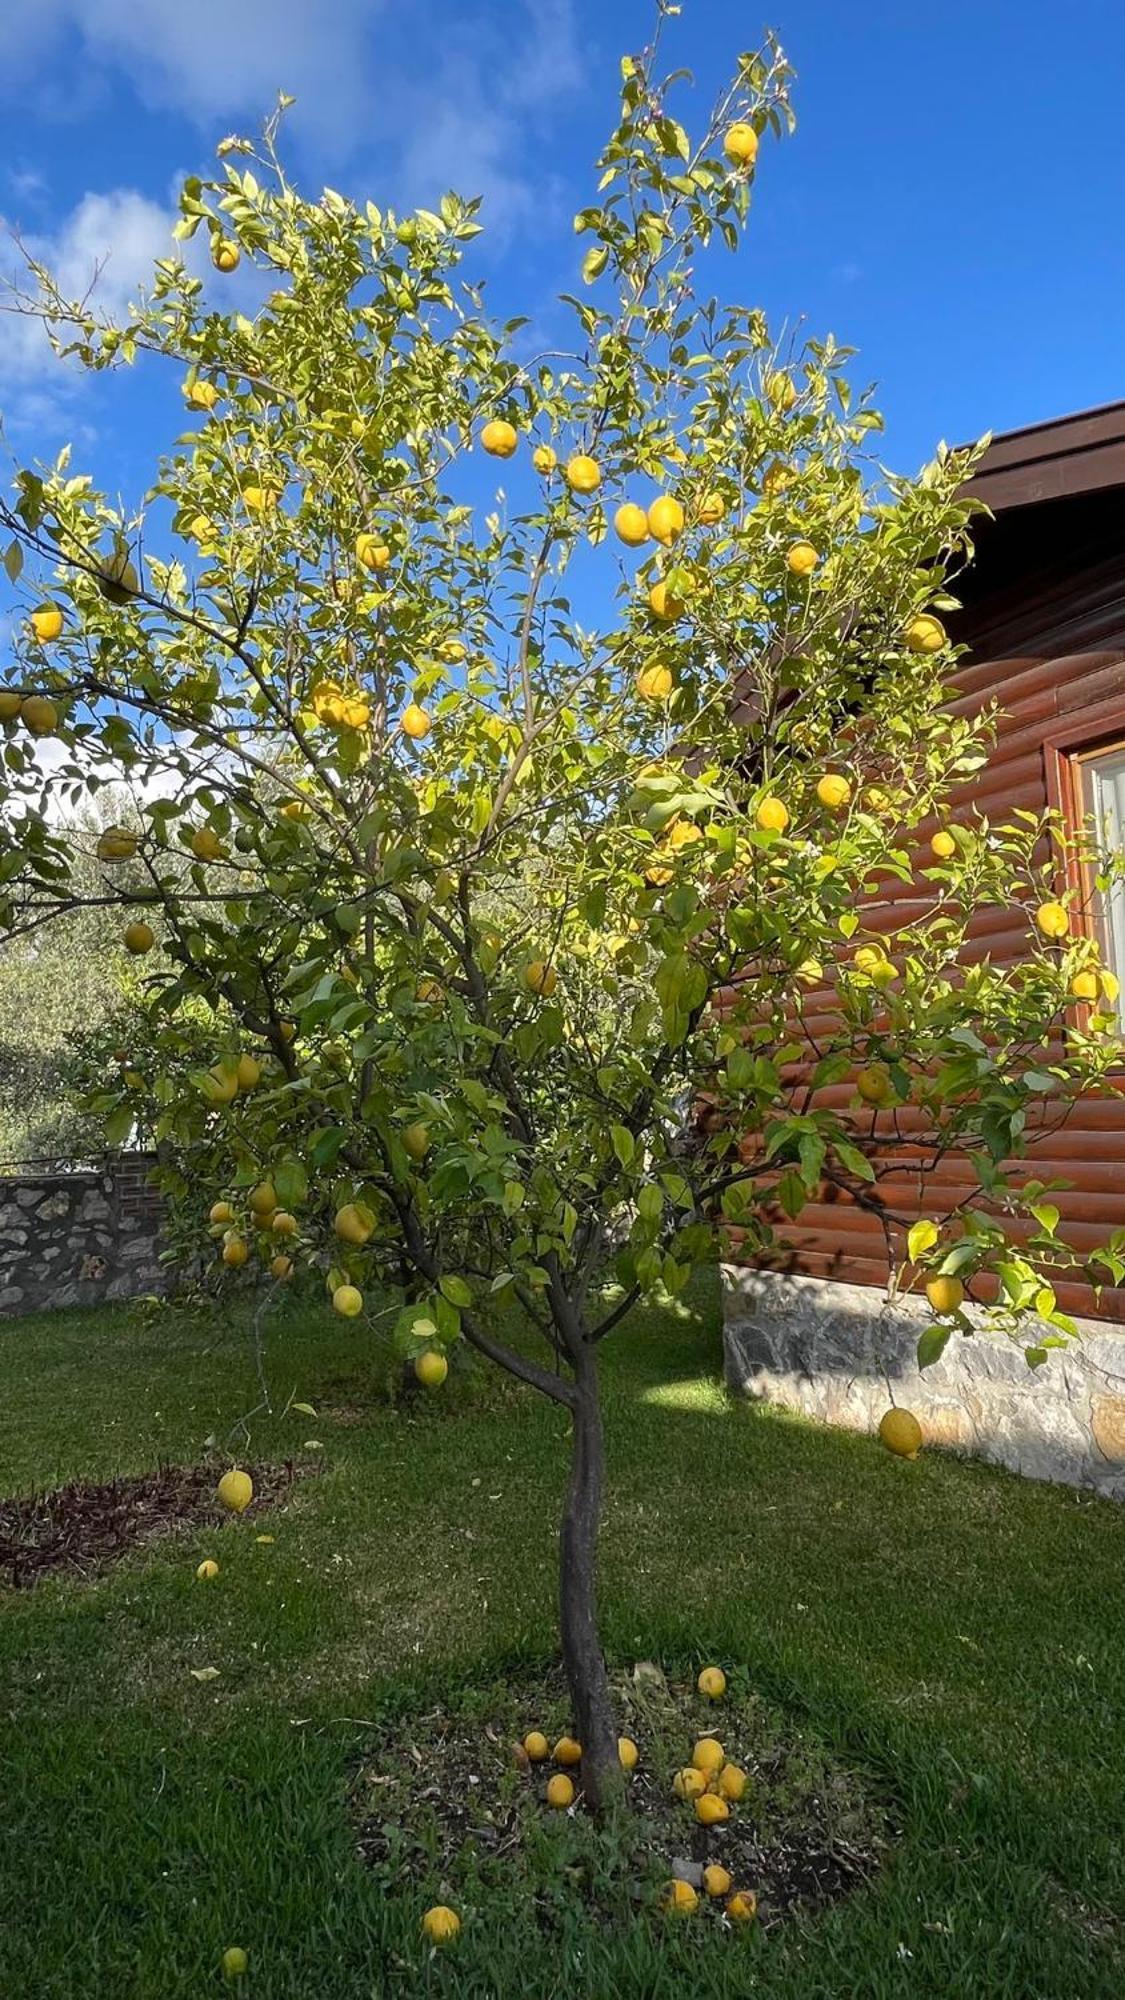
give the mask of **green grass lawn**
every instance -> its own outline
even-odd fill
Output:
[[[510,1898],[470,1911],[456,1951],[429,1961],[417,1933],[428,1892],[386,1898],[358,1859],[346,1800],[351,1774],[402,1714],[552,1654],[553,1540],[565,1460],[563,1415],[510,1383],[456,1374],[441,1393],[397,1411],[384,1400],[368,1334],[298,1307],[265,1337],[269,1379],[279,1405],[292,1393],[318,1413],[251,1418],[246,1457],[318,1459],[323,1468],[270,1517],[194,1531],[133,1554],[91,1583],[58,1577],[0,1600],[0,1991],[29,2000],[179,2000],[223,1991],[218,1958],[231,1942],[251,1952],[245,2000],[373,2000],[384,1994],[659,2000],[750,1994],[776,2000],[954,1995],[991,2000],[1119,2000],[1125,1989],[1125,1516],[1108,1504],[932,1455],[907,1466],[868,1441],[732,1402],[721,1387],[717,1293],[707,1284],[671,1314],[637,1313],[605,1350],[612,1497],[604,1537],[604,1621],[612,1659],[740,1665],[797,1726],[868,1772],[902,1821],[903,1840],[876,1882],[826,1915],[755,1940],[626,1914],[612,1931],[584,1923],[580,1906],[546,1943],[515,1871]],[[236,1318],[139,1320],[120,1310],[0,1322],[0,1493],[195,1459],[258,1400],[245,1322]],[[212,1553],[222,1565],[217,1583],[196,1584],[195,1563]]]

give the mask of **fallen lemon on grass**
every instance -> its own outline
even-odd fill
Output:
[[[553,1809],[562,1810],[571,1807],[575,1798],[575,1787],[570,1778],[561,1772],[549,1779],[546,1789],[546,1801]]]
[[[231,1468],[220,1479],[216,1490],[219,1501],[227,1510],[241,1515],[250,1505],[254,1495],[253,1483],[248,1473],[238,1468]]]
[[[1051,900],[1040,905],[1036,912],[1036,922],[1042,934],[1050,939],[1059,939],[1066,935],[1070,927],[1070,918],[1065,906],[1057,900]]]
[[[558,1739],[554,1747],[554,1760],[559,1764],[565,1766],[575,1766],[580,1763],[582,1754],[581,1746],[576,1739],[564,1735]]]
[[[246,1973],[248,1966],[248,1955],[244,1949],[235,1945],[226,1949],[222,1956],[221,1964],[224,1975],[229,1978],[235,1978],[240,1977]]]
[[[962,1304],[964,1297],[964,1285],[958,1277],[938,1275],[927,1282],[925,1288],[928,1301],[935,1313],[946,1314],[956,1311]]]
[[[550,1754],[550,1747],[547,1737],[540,1731],[530,1731],[523,1740],[523,1749],[531,1762],[541,1762],[546,1760]]]
[[[885,1412],[880,1421],[878,1432],[881,1441],[887,1449],[895,1455],[910,1459],[916,1458],[923,1442],[923,1433],[917,1417],[909,1409],[891,1408]]]
[[[732,1885],[732,1878],[728,1870],[718,1864],[711,1864],[704,1868],[702,1880],[704,1889],[707,1895],[713,1897],[722,1897],[730,1892]]]
[[[622,1768],[629,1772],[635,1769],[639,1760],[639,1752],[637,1744],[630,1738],[621,1735],[618,1739],[618,1755]]]
[[[697,1819],[704,1825],[713,1825],[726,1821],[730,1814],[730,1807],[725,1798],[710,1792],[705,1792],[694,1800],[694,1808]]]
[[[721,1769],[725,1761],[722,1745],[716,1739],[702,1738],[696,1742],[692,1757],[692,1765],[709,1778],[715,1776]]]
[[[667,1914],[686,1915],[694,1913],[698,1907],[698,1894],[691,1884],[676,1877],[668,1883],[662,1897],[662,1907]]]
[[[199,1564],[195,1573],[197,1580],[211,1580],[219,1575],[219,1564],[212,1559],[205,1559]]]
[[[673,1781],[673,1789],[677,1797],[689,1801],[699,1796],[706,1790],[708,1779],[707,1774],[693,1766],[687,1766],[678,1771]]]
[[[495,419],[483,426],[480,435],[480,442],[484,450],[492,455],[504,458],[511,457],[517,448],[518,436],[513,425],[505,420]]]
[[[459,1934],[461,1927],[461,1921],[457,1913],[447,1905],[434,1906],[425,1913],[422,1920],[422,1928],[425,1935],[432,1944],[439,1947],[452,1942]]]
[[[736,1765],[727,1763],[723,1768],[716,1782],[719,1795],[725,1799],[736,1802],[742,1798],[747,1788],[748,1782],[746,1773]]]
[[[726,1905],[726,1913],[732,1922],[744,1923],[753,1921],[757,1913],[758,1904],[756,1894],[751,1891],[739,1891],[730,1897]]]
[[[448,1361],[445,1355],[434,1350],[427,1350],[416,1358],[414,1364],[414,1374],[421,1385],[427,1388],[440,1387],[448,1375]]]
[[[706,1666],[700,1672],[697,1679],[697,1690],[708,1699],[718,1700],[725,1694],[727,1687],[726,1675],[721,1668],[714,1666]]]

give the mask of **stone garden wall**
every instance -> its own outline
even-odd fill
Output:
[[[727,1379],[735,1389],[840,1426],[873,1432],[891,1402],[916,1413],[927,1442],[986,1459],[1031,1477],[1091,1488],[1110,1498],[1125,1499],[1125,1331],[1100,1321],[1080,1321],[1082,1337],[1031,1371],[1019,1343],[983,1330],[969,1338],[953,1335],[940,1362],[920,1373],[915,1353],[919,1333],[931,1317],[925,1303],[908,1297],[889,1304],[877,1289],[809,1278],[780,1276],[726,1264],[723,1271]]]
[[[163,1209],[160,1195],[148,1184],[154,1157],[129,1153],[85,1171],[52,1166],[41,1171],[0,1169],[0,1315],[9,1316],[52,1308],[90,1305],[166,1290],[169,1270],[158,1262]]]

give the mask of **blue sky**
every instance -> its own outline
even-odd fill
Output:
[[[856,377],[880,382],[888,463],[914,470],[941,436],[957,441],[1125,395],[1120,313],[1125,291],[1125,164],[1120,104],[1125,68],[1125,13],[1116,0],[949,0],[922,10],[903,0],[764,0],[762,15],[730,0],[685,0],[667,46],[700,80],[679,105],[685,124],[698,123],[737,49],[754,43],[761,19],[776,27],[798,69],[796,138],[763,150],[749,242],[719,273],[726,296],[766,307],[775,329],[798,318],[859,348]],[[648,0],[179,0],[5,0],[0,12],[0,214],[46,250],[79,289],[108,250],[103,290],[115,302],[164,244],[174,186],[182,174],[208,167],[215,141],[230,129],[253,130],[279,86],[297,94],[288,151],[299,178],[314,191],[325,181],[383,203],[431,202],[447,185],[482,194],[496,231],[485,263],[495,308],[544,316],[551,293],[573,283],[580,249],[569,220],[592,189],[591,161],[615,114],[618,55],[643,43],[653,15]],[[63,390],[27,327],[0,315],[0,402],[17,448],[45,453],[73,434],[77,457],[135,496],[158,411],[143,398],[140,425],[126,432],[123,387],[97,382]]]

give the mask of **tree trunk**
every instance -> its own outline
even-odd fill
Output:
[[[576,1734],[582,1746],[581,1781],[587,1805],[596,1813],[624,1794],[624,1779],[618,1753],[617,1731],[598,1628],[596,1606],[596,1558],[604,1473],[604,1440],[596,1360],[586,1348],[575,1359],[578,1399],[574,1410],[572,1462],[560,1535],[560,1615],[562,1651],[573,1707]]]

